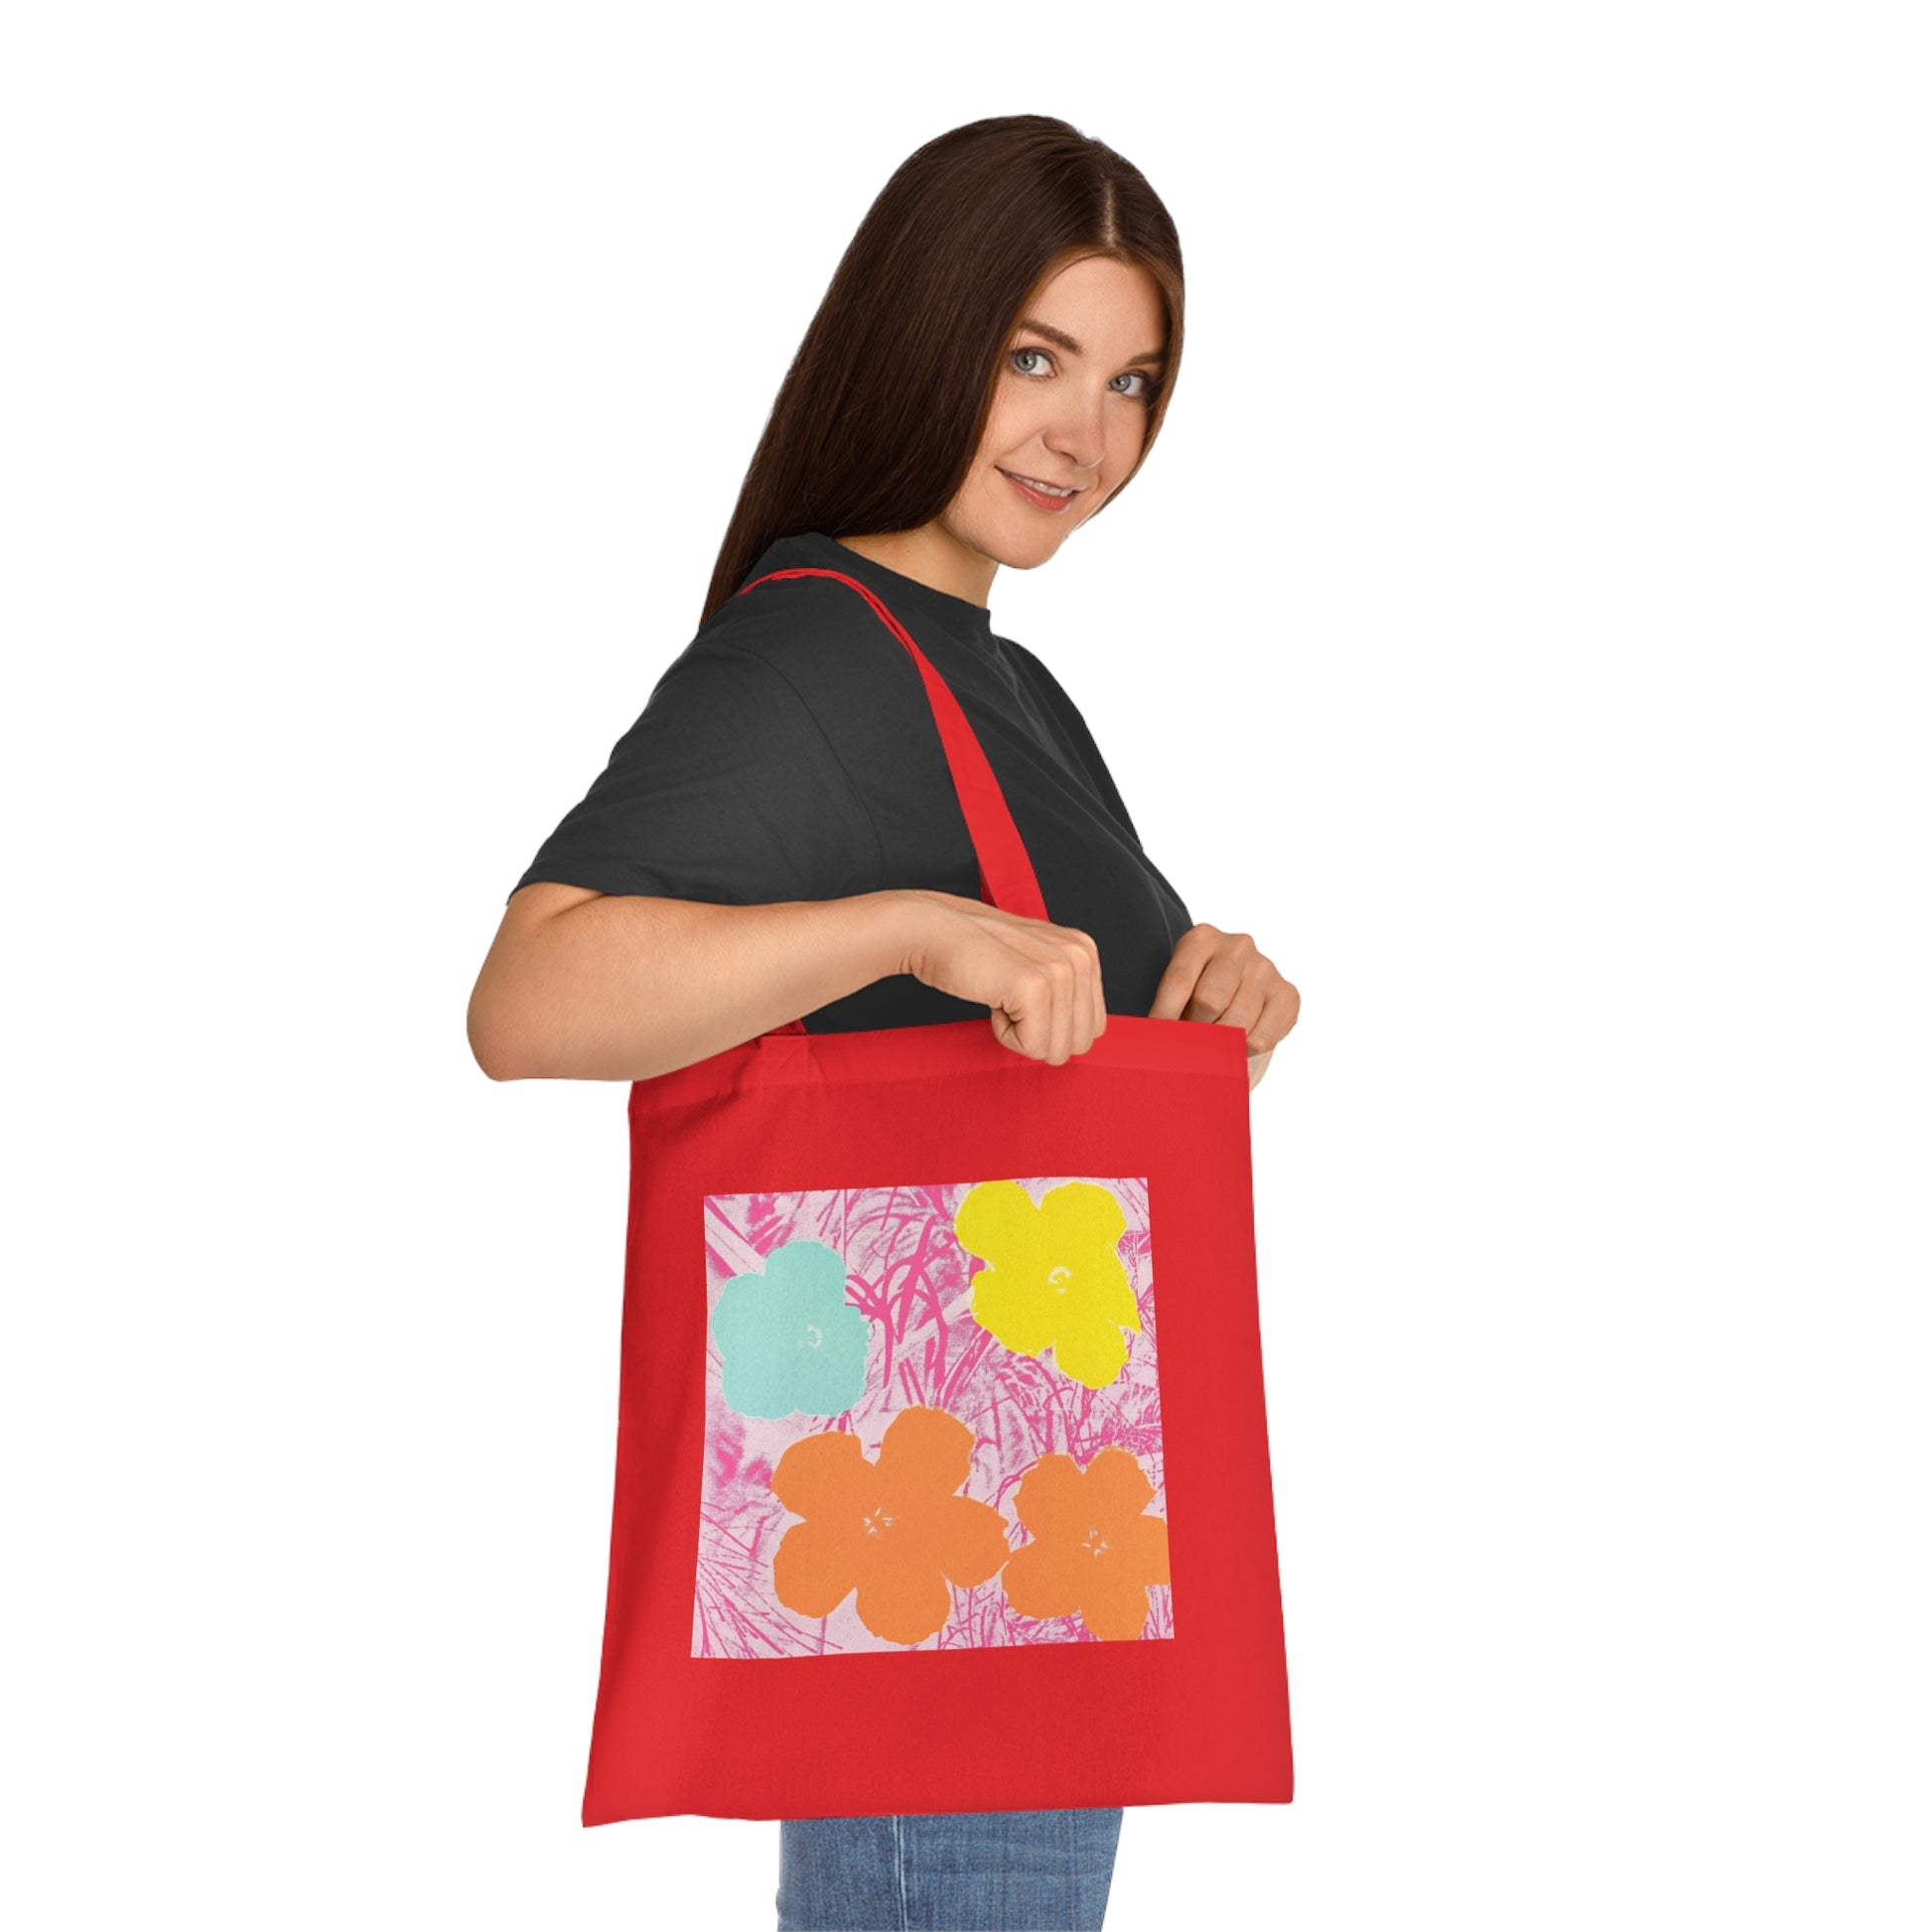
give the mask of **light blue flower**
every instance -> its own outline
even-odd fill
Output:
[[[846,1299],[846,1270],[842,1256],[820,1242],[796,1239],[769,1252],[763,1272],[737,1275],[726,1282],[711,1318],[711,1330],[722,1352],[724,1398],[741,1415],[776,1420],[800,1411],[807,1416],[837,1416],[852,1406],[865,1390],[872,1321]]]

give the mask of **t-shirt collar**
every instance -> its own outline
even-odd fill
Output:
[[[810,531],[779,538],[762,554],[752,576],[772,570],[807,566],[840,570],[874,591],[894,614],[907,620],[917,616],[943,626],[948,631],[990,650],[994,645],[990,609],[938,590],[850,549],[822,531]]]

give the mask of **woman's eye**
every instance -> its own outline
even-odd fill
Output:
[[[1009,351],[1009,364],[1016,372],[1033,379],[1040,379],[1051,371],[1053,359],[1050,351],[1037,346],[1026,345]],[[1157,388],[1156,380],[1144,371],[1128,371],[1110,380],[1109,387],[1116,393],[1151,403]],[[1123,384],[1140,386],[1123,388]]]

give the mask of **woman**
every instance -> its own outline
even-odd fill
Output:
[[[1039,566],[1128,483],[1153,445],[1179,365],[1182,308],[1181,256],[1169,214],[1136,168],[1058,119],[1029,115],[982,119],[926,143],[897,170],[859,227],[781,388],[722,546],[700,625],[581,802],[567,813],[514,890],[470,1006],[473,1051],[489,1076],[639,1080],[699,1060],[802,1015],[808,1033],[937,1024],[986,1016],[1004,1045],[1056,1065],[1089,1048],[1111,1012],[1242,1027],[1252,1088],[1299,1014],[1299,995],[1246,935],[1195,922],[1146,853],[1082,715],[1036,655],[992,630],[988,597],[997,569]],[[1118,1808],[785,1820],[780,1835],[779,1929],[1101,1925],[1121,1821]],[[859,597],[826,577],[735,593],[764,573],[801,566],[841,571],[873,589],[915,636],[977,732],[1036,869],[1053,922],[1018,917],[981,901],[976,861],[917,671]]]

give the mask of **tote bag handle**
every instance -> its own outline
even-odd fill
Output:
[[[830,577],[857,591],[909,654],[922,679],[979,866],[982,901],[1011,913],[1045,920],[1048,916],[1032,862],[980,743],[950,688],[901,624],[870,587],[842,572],[820,567],[799,567],[773,571],[743,586],[738,596],[769,581],[810,577]],[[786,1030],[803,1031],[802,1022],[791,1022]]]

